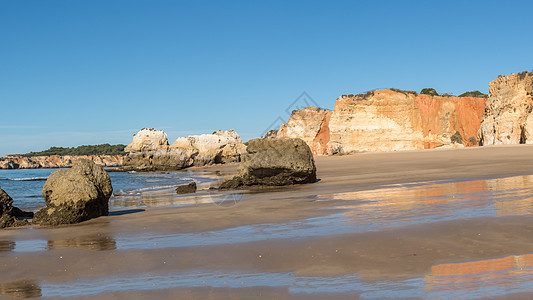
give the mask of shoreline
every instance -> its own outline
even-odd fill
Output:
[[[6,267],[0,277],[0,284],[23,279],[34,280],[41,285],[70,284],[74,280],[97,280],[114,277],[127,278],[132,275],[157,274],[168,276],[198,272],[249,273],[255,276],[285,276],[279,274],[294,274],[296,281],[314,277],[324,280],[340,280],[349,274],[356,274],[361,289],[385,281],[418,280],[426,285],[429,275],[438,277],[439,264],[456,264],[468,266],[470,261],[496,262],[510,256],[524,257],[533,252],[531,241],[533,214],[528,198],[530,183],[533,189],[532,145],[429,150],[387,153],[365,153],[348,156],[316,157],[319,182],[312,184],[264,189],[257,191],[215,192],[211,202],[191,206],[134,208],[71,226],[52,228],[17,228],[1,231],[0,240],[12,243],[12,250],[0,251],[0,261]],[[133,290],[107,290],[98,296],[149,295],[153,297],[178,296],[189,297],[193,287],[196,296],[211,292],[214,298],[231,294],[250,298],[267,289],[272,297],[296,299],[305,295],[285,287],[221,286],[220,290],[211,285],[199,286],[178,284],[171,287],[137,293]],[[222,176],[231,176],[238,164],[189,168],[194,173],[208,172]],[[351,292],[334,293],[319,288],[312,296],[323,295],[341,299],[356,295]],[[413,218],[412,214],[443,216],[426,221]],[[475,212],[472,216],[462,218],[463,205]],[[498,204],[479,202],[484,197],[493,197]],[[193,194],[172,197],[194,198]],[[445,219],[458,213],[457,219]],[[502,195],[495,198],[493,189]],[[379,226],[366,228],[377,221]],[[88,297],[81,293],[73,297]]]

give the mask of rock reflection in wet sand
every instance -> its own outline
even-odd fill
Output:
[[[6,252],[13,251],[15,248],[15,242],[11,241],[0,241],[0,252]]]
[[[42,296],[42,291],[37,282],[30,280],[21,280],[5,283],[0,284],[0,294],[14,298],[33,298]]]
[[[95,251],[116,250],[116,242],[111,236],[93,235],[89,236],[77,237],[76,238],[57,240],[48,240],[47,250],[53,250],[71,248],[79,248],[87,250]]]

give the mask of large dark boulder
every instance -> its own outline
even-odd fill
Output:
[[[92,161],[84,159],[79,159],[70,170],[61,170],[53,172],[49,177],[44,185],[42,193],[45,199],[46,207],[39,210],[35,215],[34,221],[41,224],[49,225],[72,224],[77,223],[101,216],[108,215],[108,202],[113,190],[112,187],[110,177],[103,167],[97,165]]]
[[[222,183],[220,189],[225,189],[256,185],[277,186],[296,184],[311,183],[316,182],[316,168],[311,150],[307,144],[302,140],[298,138],[264,138],[249,141],[247,151],[239,167],[238,174],[233,178]]]
[[[13,200],[5,191],[0,188],[0,228],[12,227],[23,226],[28,224],[27,220],[23,219],[21,220],[17,219],[26,217],[29,218],[33,217],[33,212],[25,212],[16,207],[13,206]]]
[[[176,189],[176,193],[178,194],[195,193],[197,189],[197,185],[194,181],[187,184],[183,184],[178,186]]]

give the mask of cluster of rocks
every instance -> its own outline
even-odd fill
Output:
[[[28,224],[27,218],[33,218],[33,224],[51,225],[74,224],[94,218],[108,215],[109,209],[108,203],[113,191],[109,174],[103,168],[90,160],[80,159],[69,170],[59,170],[52,173],[44,185],[42,193],[45,199],[46,207],[38,210],[35,214],[24,212],[12,205],[13,199],[0,188],[0,228],[22,226]],[[233,178],[222,183],[220,189],[240,188],[244,186],[261,185],[274,186],[294,184],[311,183],[316,181],[316,168],[311,150],[302,139],[281,138],[279,139],[259,139],[251,140],[239,168],[238,174]],[[159,140],[153,137],[161,134],[152,130],[152,138],[146,139],[137,139],[140,148],[151,149],[164,145],[164,139]],[[176,190],[177,194],[194,193],[197,188],[195,181],[191,183],[179,186]]]
[[[211,134],[195,135],[179,138],[170,146],[165,132],[150,128],[140,130],[134,137],[132,143],[125,148],[127,154],[124,158],[121,170],[149,171],[166,170],[177,170],[193,166],[201,166],[220,163],[239,162],[242,154],[246,151],[246,147],[242,142],[238,134],[233,130],[223,131],[217,131]]]
[[[43,156],[35,156],[29,157],[18,155],[9,155],[0,158],[0,169],[25,169],[48,168],[67,168],[72,167],[75,161],[79,159],[87,159],[92,161],[99,165],[106,167],[118,167],[122,165],[123,155],[83,155],[77,156],[67,155],[61,156],[57,155]]]

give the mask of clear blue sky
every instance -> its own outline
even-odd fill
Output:
[[[305,90],[322,107],[333,108],[335,99],[343,94],[354,94],[377,88],[396,88],[419,91],[425,87],[434,87],[437,91],[458,94],[468,90],[488,91],[488,84],[500,74],[504,75],[533,69],[533,23],[531,19],[532,1],[236,1],[107,1],[0,0],[0,155],[42,150],[52,146],[73,146],[104,143],[130,143],[133,134],[145,126],[166,130],[171,142],[179,136],[233,128],[246,140],[259,136],[278,117],[286,119],[285,109]]]

